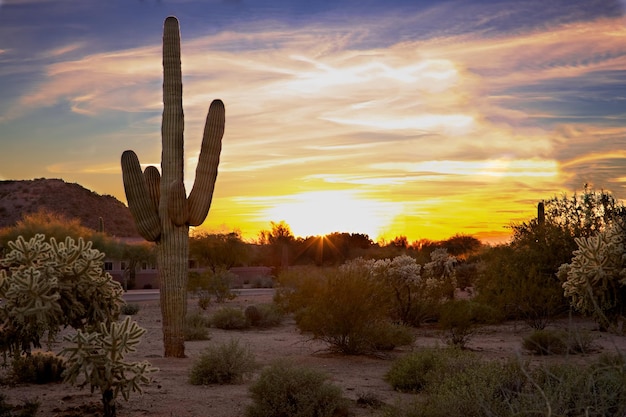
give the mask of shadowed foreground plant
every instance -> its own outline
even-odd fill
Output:
[[[51,342],[61,328],[69,326],[78,329],[93,328],[104,322],[109,322],[118,318],[123,303],[121,286],[107,273],[103,270],[104,253],[92,248],[92,243],[85,241],[81,238],[76,241],[69,237],[62,242],[50,237],[48,243],[44,234],[39,234],[28,240],[20,236],[15,242],[9,242],[10,251],[0,261],[0,266],[6,268],[0,270],[0,340],[0,352],[13,354],[16,359],[22,352],[30,352],[32,347],[41,347],[40,339],[46,334]]]
[[[242,382],[245,377],[251,374],[257,367],[252,353],[248,347],[241,346],[238,341],[234,339],[227,343],[205,349],[194,363],[190,371],[189,378],[189,382],[194,385],[225,384],[236,384]]]
[[[125,355],[136,350],[136,346],[145,332],[136,322],[131,321],[131,317],[127,317],[121,322],[112,322],[108,328],[103,322],[97,332],[84,332],[80,330],[74,335],[66,336],[64,340],[73,344],[61,350],[61,355],[66,356],[65,380],[71,384],[80,386],[89,385],[92,392],[98,387],[101,393],[105,417],[114,417],[116,413],[115,402],[117,395],[121,393],[124,399],[128,400],[131,392],[143,393],[141,386],[151,382],[150,373],[157,371],[147,362],[141,362],[129,363],[124,360]]]
[[[250,388],[253,404],[249,406],[246,413],[247,417],[331,417],[339,410],[344,409],[346,405],[339,387],[326,382],[327,377],[318,371],[309,368],[297,367],[286,362],[276,362],[261,373],[260,377]]]

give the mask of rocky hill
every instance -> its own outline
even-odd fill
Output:
[[[25,215],[43,210],[59,214],[69,219],[78,218],[82,225],[91,229],[98,230],[99,217],[103,217],[105,232],[110,235],[120,237],[135,237],[139,236],[129,209],[120,201],[109,195],[100,195],[75,183],[67,183],[59,179],[45,179],[41,178],[33,180],[8,180],[0,181],[0,228],[12,226]]]

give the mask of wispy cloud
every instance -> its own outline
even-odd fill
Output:
[[[310,22],[297,28],[281,25],[262,28],[262,24],[195,37],[184,34],[182,51],[188,177],[191,182],[207,107],[214,97],[226,102],[227,126],[215,204],[219,215],[245,214],[251,222],[291,210],[299,212],[332,195],[313,194],[323,189],[348,198],[344,204],[356,210],[356,202],[374,210],[386,223],[376,228],[392,234],[418,223],[426,236],[443,237],[456,227],[497,227],[534,209],[530,203],[587,177],[609,185],[626,198],[623,169],[623,129],[608,118],[591,120],[583,106],[596,88],[617,83],[626,65],[626,31],[623,19],[604,16],[584,22],[574,14],[549,27],[526,25],[517,30],[464,30],[470,23],[455,14],[454,25],[433,24],[446,29],[408,39],[372,41],[376,34],[446,16],[450,4],[411,15],[388,14],[380,17],[374,25],[323,25]],[[158,139],[161,105],[161,80],[160,45],[156,43],[143,47],[90,54],[70,59],[85,46],[76,42],[47,52],[55,61],[46,67],[45,79],[23,94],[8,118],[21,116],[45,107],[64,106],[85,118],[116,117],[121,132],[129,128],[124,119],[130,114],[146,114],[133,129],[136,136],[156,139],[142,142],[143,161],[154,160],[161,146]],[[118,154],[90,167],[63,163],[49,167],[52,172],[92,169],[104,173],[116,169]],[[471,26],[489,28],[496,19],[503,28],[510,18],[503,14],[478,16]],[[432,225],[435,212],[442,223]],[[608,94],[610,107],[618,98]],[[226,201],[234,205],[227,214]]]

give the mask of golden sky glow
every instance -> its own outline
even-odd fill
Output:
[[[498,22],[515,3],[456,10],[449,2],[433,3],[427,7],[381,14],[366,21],[356,20],[311,19],[297,24],[269,24],[270,20],[248,25],[225,25],[214,32],[187,29],[185,18],[181,17],[187,189],[191,189],[205,114],[212,99],[220,98],[226,103],[226,132],[213,205],[204,227],[213,230],[240,230],[246,238],[253,238],[272,221],[286,221],[296,235],[305,236],[335,232],[367,233],[373,238],[443,239],[462,232],[493,242],[508,237],[508,224],[533,217],[537,201],[581,189],[585,182],[611,191],[619,198],[626,197],[624,91],[615,88],[626,80],[626,24],[621,14],[600,13],[589,18],[547,18],[542,24]],[[155,22],[154,40],[125,48],[101,47],[92,51],[88,41],[66,40],[38,53],[42,76],[34,83],[14,93],[11,105],[0,108],[0,134],[3,150],[0,160],[0,179],[55,177],[79,183],[101,194],[111,194],[125,202],[118,159],[125,149],[134,149],[143,164],[160,166],[161,65],[159,32],[162,22]],[[478,21],[461,18],[471,12],[494,22],[480,30]],[[0,66],[14,49],[0,42]],[[401,36],[385,38],[397,28],[405,28]],[[24,120],[52,112],[31,125]],[[25,158],[27,149],[37,156]]]

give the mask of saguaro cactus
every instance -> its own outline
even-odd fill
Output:
[[[161,174],[155,167],[148,167],[142,172],[137,156],[132,150],[125,151],[121,158],[124,185],[128,204],[140,233],[146,240],[156,242],[164,343],[164,356],[169,357],[184,357],[184,319],[186,312],[186,293],[188,269],[188,238],[189,226],[196,226],[202,223],[209,211],[216,179],[225,121],[225,109],[221,100],[213,100],[208,111],[194,185],[187,199],[183,178],[184,165],[183,158],[183,134],[184,122],[182,102],[182,82],[180,52],[180,35],[178,19],[169,16],[164,22],[163,47],[163,63],[164,77],[163,86],[162,147]]]

